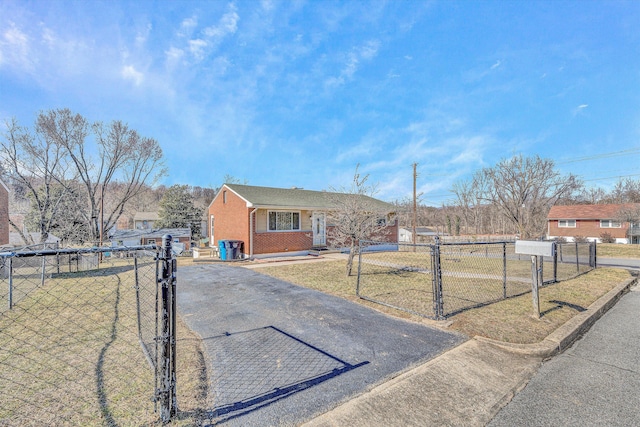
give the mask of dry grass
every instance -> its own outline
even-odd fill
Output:
[[[640,259],[640,245],[634,244],[597,244],[597,253],[598,257],[626,258],[636,258]]]
[[[508,342],[519,343],[532,343],[540,341],[578,312],[579,307],[586,308],[600,297],[617,285],[631,276],[627,271],[615,269],[598,269],[576,278],[544,287],[540,291],[540,307],[543,314],[540,320],[532,318],[532,302],[530,293],[473,309],[463,311],[449,318],[450,323],[449,328],[471,336],[480,335]],[[256,271],[300,285],[357,302],[394,316],[424,322],[424,318],[360,299],[355,294],[356,276],[346,277],[345,272],[345,263],[340,261],[286,265],[278,265],[262,268]],[[397,292],[397,298],[394,302],[412,309],[424,309],[425,304],[431,304],[426,286],[419,296],[416,292],[415,282],[409,279],[411,272],[402,272],[392,275],[379,274],[379,281],[374,283],[369,291],[381,293],[396,289],[404,288],[403,292]],[[482,279],[472,279],[477,291],[482,287],[493,286]],[[425,303],[419,303],[420,298],[424,299]]]
[[[541,288],[539,292],[540,296],[540,310],[542,315],[540,319],[533,318],[533,306],[531,293],[460,313],[452,317],[453,322],[451,328],[471,336],[479,335],[502,341],[516,343],[533,343],[541,341],[552,332],[580,311],[587,308],[600,297],[619,284],[631,277],[629,272],[619,269],[598,269],[576,278]]]
[[[144,355],[138,340],[134,273],[130,259],[109,260],[109,267],[87,272],[56,275],[47,278],[44,286],[33,288],[33,280],[23,280],[27,288],[13,309],[0,312],[0,425],[158,425],[158,417],[151,402],[154,392],[154,373]],[[185,411],[175,425],[193,425],[206,397],[206,373],[199,339],[191,334],[182,322],[178,322],[178,357],[179,401]],[[155,262],[148,262],[141,266],[140,280],[154,283]],[[16,291],[22,282],[15,280]]]

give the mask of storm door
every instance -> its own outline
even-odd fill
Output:
[[[314,212],[312,215],[313,241],[313,246],[319,246],[326,245],[326,214],[323,212]]]

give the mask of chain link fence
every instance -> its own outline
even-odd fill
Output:
[[[150,246],[122,248],[58,249],[24,250],[0,253],[0,426],[56,425],[153,425],[160,418],[167,421],[175,412],[175,260],[171,255],[169,242],[169,252]]]
[[[434,244],[412,244],[404,243],[394,244],[371,242],[362,242],[359,252],[358,273],[356,293],[361,298],[432,319],[442,319],[468,309],[531,292],[532,282],[531,259],[528,255],[515,254],[515,242],[457,243],[442,243],[438,241]],[[595,243],[556,243],[555,257],[545,257],[543,261],[543,276],[545,285],[572,278],[596,267]]]

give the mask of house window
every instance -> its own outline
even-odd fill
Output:
[[[377,221],[377,225],[381,227],[386,227],[387,225],[387,219],[385,218],[378,218]]]
[[[621,223],[620,221],[610,220],[600,220],[600,228],[621,228]]]
[[[576,220],[558,220],[558,227],[561,228],[575,228],[576,226]]]
[[[223,192],[223,204],[226,204],[227,202],[227,192],[225,189]]]
[[[268,231],[283,231],[300,230],[300,212],[268,211]]]
[[[156,243],[156,239],[148,239],[147,242],[148,245],[155,245]]]

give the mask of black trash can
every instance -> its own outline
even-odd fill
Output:
[[[238,259],[242,258],[243,248],[243,241],[237,240],[227,240],[227,259]]]

